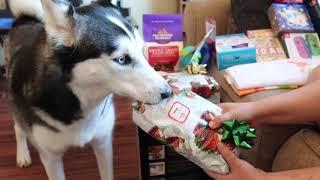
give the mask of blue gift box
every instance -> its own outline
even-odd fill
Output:
[[[243,64],[253,63],[257,62],[256,59],[256,49],[254,45],[253,45],[245,34],[233,34],[231,35],[217,36],[216,41],[216,57],[218,69],[221,70],[225,69],[232,66]]]
[[[314,27],[310,17],[307,9],[305,5],[301,4],[279,4],[275,3],[270,6],[270,7],[268,11],[269,18],[273,29],[278,35],[278,33],[289,32],[312,32],[314,31]]]

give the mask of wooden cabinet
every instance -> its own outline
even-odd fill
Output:
[[[195,179],[204,180],[213,180],[209,177],[203,172],[203,170],[196,165],[177,153],[173,150],[160,144],[158,141],[154,140],[151,136],[139,129],[138,131],[139,137],[140,160],[141,174],[141,180],[197,180]],[[150,158],[150,149],[153,147],[161,147],[165,148],[163,150],[164,154],[162,159],[159,155],[160,158],[156,159]],[[150,171],[156,171],[160,175],[155,175]]]

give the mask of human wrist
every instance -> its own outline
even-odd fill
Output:
[[[255,102],[248,102],[246,106],[247,106],[247,107],[246,114],[247,112],[246,118],[246,122],[247,120],[250,124],[254,124],[255,125],[260,123],[259,120],[260,114],[261,114],[259,110],[259,105],[260,107],[259,103]]]

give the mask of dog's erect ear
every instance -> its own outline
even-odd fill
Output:
[[[69,47],[73,45],[74,45],[75,39],[73,24],[73,20],[74,8],[69,2],[68,0],[42,0],[43,14],[43,19],[47,33],[54,42],[58,44],[62,44]]]

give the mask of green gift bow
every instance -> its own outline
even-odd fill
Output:
[[[253,143],[251,143],[252,139],[256,138],[256,130],[249,127],[248,123],[244,121],[241,122],[235,119],[234,120],[226,121],[224,122],[222,127],[223,131],[222,130],[223,137],[222,141],[228,144],[235,144],[235,146],[247,149],[251,149]]]

